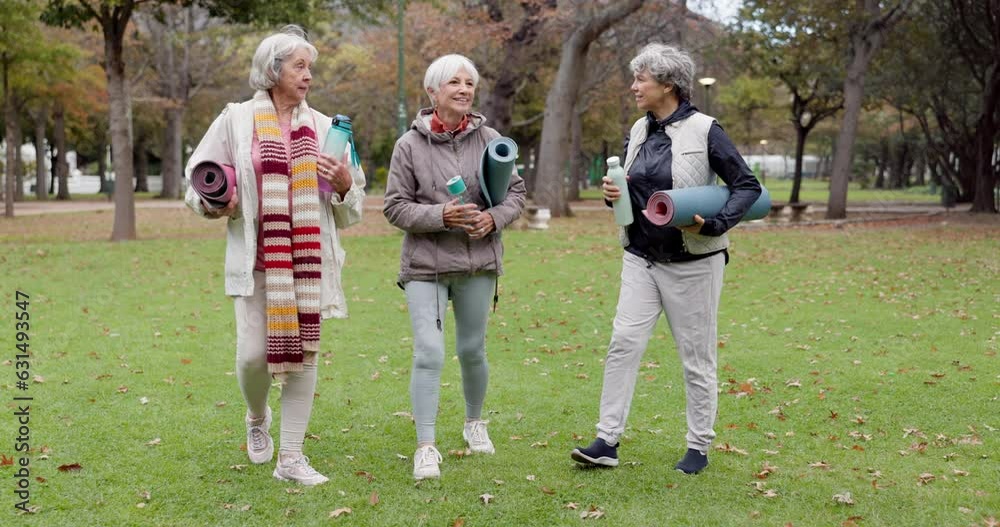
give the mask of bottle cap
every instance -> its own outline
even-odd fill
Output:
[[[457,196],[461,194],[466,191],[466,185],[464,181],[460,175],[457,175],[447,181],[446,185],[450,195]]]
[[[619,166],[620,164],[620,158],[617,156],[614,156],[607,158],[607,164],[610,166]]]
[[[352,122],[349,116],[338,114],[333,117],[333,125],[338,126],[347,130],[352,130]]]

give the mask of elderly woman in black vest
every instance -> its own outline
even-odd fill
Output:
[[[691,475],[708,466],[707,452],[715,435],[713,428],[717,409],[717,315],[725,266],[729,259],[727,230],[736,225],[761,193],[760,185],[724,131],[712,117],[700,113],[690,102],[695,66],[688,53],[664,44],[648,44],[630,63],[635,78],[631,86],[638,108],[647,114],[634,123],[626,143],[624,168],[628,177],[628,196],[605,177],[602,191],[609,205],[619,199],[629,199],[635,221],[622,232],[624,250],[621,289],[605,370],[597,437],[590,446],[573,449],[571,457],[581,464],[617,467],[619,438],[623,435],[641,359],[661,312],[665,312],[682,363],[687,397],[687,450],[675,468]],[[693,225],[681,228],[654,226],[640,212],[655,191],[716,184],[716,174],[729,186],[730,198],[718,215],[710,218],[692,217]]]

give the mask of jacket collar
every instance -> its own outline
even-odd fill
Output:
[[[433,108],[424,108],[419,110],[411,125],[411,129],[413,129],[425,136],[431,141],[436,142],[448,142],[454,140],[460,140],[485,124],[487,118],[478,112],[472,112],[467,115],[468,121],[468,126],[462,131],[454,135],[449,132],[436,133],[431,131],[431,122],[434,112]]]

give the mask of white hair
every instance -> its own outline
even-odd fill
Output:
[[[440,57],[433,61],[427,69],[424,78],[423,85],[425,92],[429,90],[435,92],[439,90],[441,86],[454,77],[460,69],[465,69],[472,76],[473,86],[476,87],[479,81],[479,75],[477,70],[471,60],[464,56],[456,54],[450,54]],[[428,96],[433,104],[434,100],[428,92]]]
[[[249,77],[249,86],[255,90],[269,90],[278,83],[283,62],[299,49],[306,49],[309,53],[312,61],[316,60],[318,53],[316,48],[306,40],[306,32],[298,25],[286,25],[280,31],[265,38],[259,45],[253,57]]]
[[[646,70],[660,84],[673,86],[677,96],[682,100],[690,100],[695,72],[695,63],[689,54],[675,47],[659,43],[651,43],[642,48],[638,55],[631,60],[630,66],[634,75]]]

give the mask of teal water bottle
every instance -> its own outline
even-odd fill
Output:
[[[353,152],[352,124],[351,119],[347,116],[338,114],[334,116],[323,147],[322,152],[330,155],[339,161],[343,160],[344,155],[348,144],[352,144],[352,162],[356,153]],[[328,182],[321,177],[318,181],[320,191],[332,192],[332,188]]]
[[[629,194],[626,176],[624,169],[620,165],[620,159],[616,155],[607,159],[608,168],[607,175],[612,181],[614,185],[620,189],[621,195],[617,200],[612,203],[616,224],[620,226],[627,226],[633,223],[634,219]]]
[[[465,194],[467,187],[461,175],[457,175],[447,181],[446,186],[450,195],[458,199],[460,204],[466,204]]]

